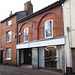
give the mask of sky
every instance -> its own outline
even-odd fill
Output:
[[[9,17],[10,12],[11,10],[13,15],[15,12],[16,12],[24,10],[24,3],[25,3],[30,0],[0,0],[0,21],[8,17]],[[53,3],[54,2],[59,0],[31,0],[31,1],[33,5],[33,12],[35,12]]]

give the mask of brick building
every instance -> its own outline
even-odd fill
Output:
[[[17,20],[18,30],[18,36],[17,34],[18,44],[16,45],[17,53],[17,66],[20,66],[24,64],[31,65],[32,65],[33,68],[50,68],[63,70],[64,73],[65,71],[65,59],[64,55],[65,51],[64,44],[65,46],[64,28],[63,21],[63,12],[62,5],[60,5],[64,2],[61,0],[59,1],[58,1],[42,9],[41,10],[24,17],[25,18],[23,18],[19,20]]]
[[[25,6],[24,11],[17,12],[13,14],[12,15],[12,10],[11,12],[9,16],[10,17],[8,17],[2,21],[0,23],[0,51],[1,59],[0,57],[1,63],[5,64],[16,65],[17,61],[15,60],[17,60],[16,55],[17,55],[16,51],[17,37],[17,25],[16,21],[32,13],[33,13],[33,11],[29,12],[30,9],[29,8],[31,5],[33,9],[33,7],[30,2],[30,1],[26,3],[25,2]],[[26,9],[28,8],[28,10]],[[27,6],[28,4],[28,7]]]
[[[10,64],[20,66],[24,64],[27,65],[32,65],[33,68],[48,68],[59,69],[65,72],[65,59],[64,55],[65,51],[64,44],[65,46],[64,28],[63,21],[63,11],[62,6],[63,0],[60,0],[56,2],[38,11],[34,13],[33,12],[33,7],[31,3],[31,1],[29,1],[23,5],[26,7],[24,9],[26,10],[19,12],[14,13],[16,14],[11,15],[7,18],[5,20],[1,21],[1,38],[0,49],[1,55],[3,58],[1,63],[8,64]]]

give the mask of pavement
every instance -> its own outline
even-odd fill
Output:
[[[55,71],[49,70],[39,69],[39,70],[25,67],[24,66],[18,67],[8,66],[4,65],[0,65],[0,75],[63,75],[63,74]]]

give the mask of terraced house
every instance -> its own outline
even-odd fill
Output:
[[[17,66],[21,66],[23,64],[31,65],[34,68],[50,68],[54,69],[61,70],[64,72],[65,72],[65,54],[64,56],[65,50],[65,41],[64,32],[63,15],[63,10],[62,5],[63,1],[58,1],[54,3],[36,12],[24,17],[25,18],[23,18],[19,20],[17,20],[18,33],[17,36],[17,41],[18,39],[16,47],[17,51]]]
[[[24,11],[17,12],[13,14],[12,15],[12,10],[11,12],[9,16],[10,17],[8,17],[2,21],[1,20],[0,27],[0,47],[1,59],[1,63],[5,64],[16,65],[17,63],[17,57],[16,59],[17,55],[16,47],[17,41],[17,25],[16,21],[32,13],[34,11],[30,11],[25,8]],[[30,1],[29,3],[28,1],[25,5],[26,8],[28,4],[28,9],[31,5]]]
[[[64,31],[65,19],[63,18],[64,16],[63,9],[64,11],[63,4],[65,7],[65,0],[60,0],[56,2],[38,11],[34,13],[33,12],[33,6],[31,2],[32,1],[28,1],[28,2],[24,4],[24,11],[17,12],[14,14],[11,12],[10,16],[2,21],[1,20],[0,27],[0,63],[14,65],[18,66],[25,65],[31,65],[33,69],[34,68],[37,69],[42,68],[58,70],[60,70],[64,73],[66,73],[66,67],[70,64],[66,64],[66,41]]]

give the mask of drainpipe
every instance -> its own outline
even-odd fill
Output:
[[[62,3],[63,13],[63,18],[64,30],[64,37],[65,35],[65,25],[64,14],[64,10],[63,5]],[[65,72],[62,74],[66,73],[66,59],[67,61],[66,56],[67,58],[66,53],[66,43],[65,46],[64,47],[65,51],[65,55],[64,53],[65,57]],[[64,41],[66,42],[66,40]]]
[[[37,31],[37,39],[39,42],[39,26],[38,24]],[[38,70],[39,68],[39,46],[38,48]]]

